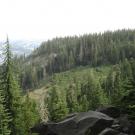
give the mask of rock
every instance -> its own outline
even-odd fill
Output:
[[[130,129],[133,134],[134,135],[135,135],[135,121],[131,121],[131,124]]]
[[[128,119],[128,115],[123,114],[122,116],[121,114],[121,118],[120,116],[119,121],[122,132],[126,133],[130,133],[130,130],[131,124]]]
[[[31,129],[31,132],[34,133],[39,133],[41,135],[90,135],[96,135],[106,128],[111,126],[113,122],[113,119],[110,117],[102,113],[94,111],[88,111],[90,112],[85,112],[79,113],[75,115],[71,116],[68,118],[60,122],[56,123],[48,123],[44,124],[44,123],[37,125]]]
[[[120,129],[120,125],[118,124],[114,124],[116,125],[112,125],[111,128],[116,130],[119,131]]]
[[[34,133],[39,133],[39,135],[135,135],[135,121],[131,120],[128,119],[128,115],[126,114],[120,114],[119,109],[117,111],[117,108],[113,107],[106,107],[106,109],[101,108],[99,109],[101,110],[97,109],[101,112],[93,111],[79,113],[75,113],[68,116],[60,122],[54,123],[56,122],[41,123],[31,128],[31,132]],[[110,111],[113,110],[112,112]],[[114,117],[116,118],[111,118]]]
[[[96,110],[97,111],[105,114],[113,118],[117,118],[120,117],[120,109],[116,107],[112,106],[107,106],[109,107],[103,107]]]
[[[113,121],[118,121],[119,124],[114,124],[113,122],[113,125],[111,126],[113,129],[117,129],[119,132],[123,132],[120,134],[124,133],[123,134],[124,135],[125,132],[125,134],[134,135],[135,135],[135,122],[134,121],[130,121],[128,118],[128,115],[127,114],[123,114],[120,116],[121,117],[116,120]],[[117,125],[119,125],[121,126],[117,128]]]
[[[43,123],[39,123],[41,124],[36,125],[32,128],[31,129],[31,133],[39,133],[39,135],[56,135],[52,130],[51,132],[51,128],[50,130],[49,125],[53,125],[53,123],[47,123],[49,124]]]
[[[118,117],[118,119],[114,119],[113,125],[120,124],[119,119]]]
[[[118,131],[115,130],[110,128],[107,128],[103,130],[99,135],[118,135]]]
[[[120,134],[116,134],[119,135],[129,135],[124,133],[118,133]]]

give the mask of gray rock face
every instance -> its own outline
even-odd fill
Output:
[[[93,111],[88,111],[90,112],[86,112],[80,113],[72,117],[66,119],[60,122],[56,123],[51,123],[43,124],[36,126],[31,129],[32,132],[39,133],[41,135],[90,135],[96,135],[102,131],[104,129],[111,126],[113,122],[113,119],[110,117],[102,113]]]
[[[135,135],[135,122],[133,121],[128,120],[128,118],[126,114],[122,114],[118,113],[121,112],[114,107],[109,108],[103,109],[102,109],[105,114],[95,111],[84,112],[80,113],[72,114],[68,116],[63,120],[61,122],[55,123],[54,122],[50,123],[42,123],[37,125],[32,128],[31,127],[31,132],[34,133],[39,133],[39,135]],[[115,118],[113,118],[107,115],[106,116],[106,111],[110,116],[110,113],[113,117],[117,117]],[[112,108],[112,111],[113,113],[111,113],[111,108]],[[113,114],[114,112],[116,114]],[[121,117],[118,117],[119,116]]]
[[[109,107],[104,107],[97,109],[97,111],[105,114],[113,118],[117,118],[120,117],[120,109],[116,107],[112,106],[107,106]]]
[[[107,128],[103,130],[99,135],[118,135],[118,131],[115,130],[110,128]]]

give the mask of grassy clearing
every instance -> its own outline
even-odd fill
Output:
[[[89,74],[93,73],[93,74],[95,78],[95,79],[100,80],[98,79],[102,80],[106,77],[111,68],[111,66],[104,66],[93,68],[92,68],[88,66],[84,67],[79,67],[65,72],[57,73],[53,76],[52,77],[51,81],[49,82],[44,86],[38,89],[36,89],[30,92],[29,94],[31,98],[37,101],[37,102],[41,100],[41,98],[45,95],[46,91],[47,91],[52,88],[52,82],[53,82],[60,88],[58,89],[65,90],[69,85],[70,84],[71,84],[75,82],[76,80],[79,83],[85,82],[89,75]]]

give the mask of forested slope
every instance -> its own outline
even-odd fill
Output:
[[[30,95],[40,101],[40,106],[39,111],[41,119],[44,120],[44,118],[49,117],[49,120],[58,121],[63,118],[70,113],[86,111],[90,110],[94,110],[99,107],[106,105],[114,105],[119,107],[123,109],[128,112],[129,117],[135,118],[134,111],[135,113],[135,97],[129,93],[134,93],[135,89],[135,30],[120,30],[120,31],[100,33],[101,34],[93,34],[85,35],[78,37],[77,36],[73,37],[57,38],[42,43],[40,47],[36,49],[33,53],[26,58],[22,56],[15,59],[16,65],[18,64],[20,71],[20,79],[21,85],[24,90],[30,90],[40,88],[39,93],[40,94],[38,97],[38,91],[31,92]]]
[[[127,109],[129,114],[131,114],[131,116],[135,118],[134,113],[135,97],[130,97],[129,94],[135,90],[135,60],[133,59],[129,60],[125,59],[124,61],[114,65],[95,67],[93,68],[89,66],[87,66],[75,68],[71,70],[60,73],[55,73],[50,79],[47,84],[43,87],[30,92],[30,97],[36,100],[38,104],[44,105],[43,108],[39,110],[42,117],[47,117],[51,120],[55,121],[59,120],[63,118],[70,113],[78,112],[82,112],[90,110],[94,110],[99,107],[110,105],[114,105],[123,108]],[[42,111],[44,107],[45,112],[50,115],[45,115],[43,116],[43,112]]]
[[[44,81],[48,79],[48,76],[52,75],[53,73],[57,73],[68,70],[80,66],[84,66],[88,65],[92,67],[94,67],[104,65],[111,65],[119,63],[121,61],[125,60],[126,57],[128,59],[135,58],[135,30],[117,30],[119,31],[112,32],[108,32],[96,34],[91,34],[80,36],[69,37],[61,38],[56,38],[42,43],[40,47],[35,50],[32,54],[25,58],[23,56],[18,59],[17,60],[20,66],[21,72],[21,84],[24,90],[25,89],[30,89],[35,88],[41,84],[41,82],[46,82]]]

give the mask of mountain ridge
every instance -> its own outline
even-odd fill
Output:
[[[40,40],[10,40],[9,42],[11,46],[11,51],[12,49],[13,54],[18,55],[24,55],[22,54],[28,55],[41,44],[42,41]],[[2,41],[0,43],[0,51],[1,53],[4,47],[4,43],[6,42]]]

